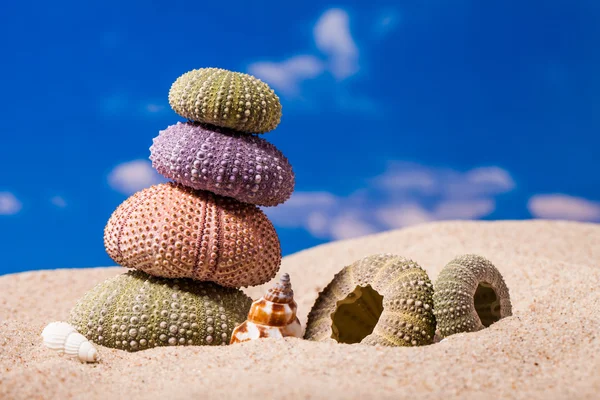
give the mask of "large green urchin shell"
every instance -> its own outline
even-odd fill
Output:
[[[272,89],[265,83],[251,75],[214,68],[203,68],[186,72],[174,82],[169,93],[169,102],[174,111],[183,117],[193,121],[233,129],[241,132],[254,133],[262,133],[275,129],[281,118],[281,105],[279,99]]]
[[[434,286],[434,306],[437,322],[438,334],[443,337],[462,332],[471,332],[480,330],[505,317],[512,315],[512,309],[508,289],[500,273],[490,261],[481,256],[473,254],[467,254],[458,257],[449,262],[442,270]]]
[[[134,351],[142,350],[159,346],[190,345],[225,345],[229,343],[233,329],[245,320],[253,300],[237,289],[225,288],[210,282],[199,282],[188,279],[169,279],[153,277],[141,271],[130,271],[105,281],[86,293],[71,311],[70,322],[82,334],[95,343],[108,347]]]
[[[356,343],[389,346],[414,346],[432,344],[435,332],[435,318],[433,312],[433,287],[425,271],[416,262],[391,254],[380,254],[364,258],[342,269],[319,295],[309,314],[305,335],[305,339],[317,341],[335,340],[341,343]]]

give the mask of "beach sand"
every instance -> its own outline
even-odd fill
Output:
[[[327,244],[286,257],[280,271],[290,273],[302,325],[318,293],[342,267],[364,256],[387,251],[418,261],[434,282],[441,268],[455,256],[465,253],[478,253],[490,259],[503,275],[511,295],[514,314],[479,332],[455,335],[440,343],[416,348],[394,348],[312,342],[291,338],[283,340],[268,339],[224,347],[164,347],[133,353],[99,347],[102,359],[99,364],[81,364],[77,360],[59,356],[42,345],[40,332],[48,322],[68,319],[69,312],[79,297],[106,278],[125,272],[124,268],[106,268],[36,271],[0,277],[0,399],[204,399],[256,398],[349,399],[432,399],[508,398],[531,399],[600,399],[600,224],[536,221],[504,222],[451,222],[433,223],[356,239]],[[255,299],[261,296],[268,285],[245,290]]]

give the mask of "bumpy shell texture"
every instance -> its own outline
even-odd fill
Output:
[[[512,308],[507,287],[500,273],[491,262],[483,257],[473,254],[467,254],[456,258],[448,263],[442,270],[435,284],[434,304],[437,322],[438,334],[443,337],[462,332],[471,332],[480,330],[505,317],[512,315]]]
[[[265,83],[251,75],[214,68],[204,68],[186,72],[174,82],[169,93],[169,102],[174,111],[183,117],[193,121],[205,123],[249,133],[262,133],[275,129],[281,118],[281,105],[279,99],[272,89]]]
[[[107,280],[86,293],[71,311],[70,322],[90,340],[104,346],[132,351],[137,351],[159,346],[190,345],[223,345],[228,344],[234,327],[244,320],[251,305],[251,299],[237,289],[225,288],[209,282],[199,282],[188,279],[167,279],[154,277],[140,271],[131,271]]]
[[[177,123],[160,132],[150,148],[153,167],[164,176],[186,186],[201,190],[207,190],[216,194],[231,197],[243,202],[265,206],[274,206],[285,202],[291,195],[294,189],[295,180],[292,168],[285,156],[274,146],[263,139],[252,135],[242,134],[227,130],[188,123]]]
[[[293,292],[291,286],[290,279],[288,274],[283,274],[279,282],[266,293],[265,296],[252,303],[247,320],[235,329],[232,335],[231,344],[241,342],[263,338],[301,337],[302,331],[299,320],[296,315],[297,305],[293,298]]]
[[[342,343],[356,343],[389,346],[412,346],[432,344],[435,332],[435,318],[433,314],[433,287],[425,271],[416,262],[391,254],[381,254],[364,258],[342,269],[319,295],[309,314],[304,339],[319,341],[335,340]]]
[[[171,278],[190,278],[203,281],[211,281],[227,287],[253,286],[267,282],[275,276],[281,261],[280,243],[273,225],[257,206],[242,203],[230,198],[217,196],[205,191],[195,191],[170,182],[153,186],[136,193],[120,205],[111,216],[104,231],[104,243],[107,252],[114,261],[125,267],[140,269],[152,275]]]

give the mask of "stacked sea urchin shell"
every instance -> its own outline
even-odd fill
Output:
[[[196,344],[229,344],[234,327],[243,322],[252,302],[238,288],[262,284],[273,278],[279,269],[281,258],[279,239],[272,224],[257,206],[275,206],[288,200],[294,188],[294,173],[285,156],[273,145],[255,135],[275,129],[281,119],[281,106],[278,98],[268,85],[249,75],[213,68],[189,71],[174,81],[169,94],[169,103],[176,112],[189,121],[171,126],[160,132],[150,148],[152,164],[157,171],[174,182],[156,185],[134,194],[118,207],[108,221],[104,234],[105,249],[113,260],[125,267],[138,269],[102,283],[86,294],[72,311],[71,321],[88,339],[104,345],[133,351],[161,345]]]
[[[291,166],[283,154],[271,144],[255,135],[275,128],[281,117],[281,106],[278,98],[269,86],[250,75],[213,68],[206,68],[187,72],[176,80],[169,93],[169,101],[173,109],[182,116],[194,120],[175,124],[160,132],[150,148],[152,164],[157,171],[174,182],[151,187],[135,194],[119,206],[110,219],[105,230],[105,246],[110,256],[123,266],[142,270],[152,275],[170,278],[182,277],[214,282],[226,287],[242,287],[259,285],[274,278],[282,259],[279,240],[272,224],[257,206],[273,206],[284,202],[290,197],[294,188],[294,176]]]

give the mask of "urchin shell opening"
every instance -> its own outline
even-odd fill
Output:
[[[365,286],[358,286],[345,298],[337,302],[336,308],[334,312],[331,316],[332,322],[332,338],[338,342],[348,344],[359,343],[366,337],[371,334],[376,326],[383,311],[383,297],[369,285]]]
[[[501,319],[501,309],[500,300],[492,285],[485,282],[480,282],[473,296],[475,309],[484,327],[488,327]]]

